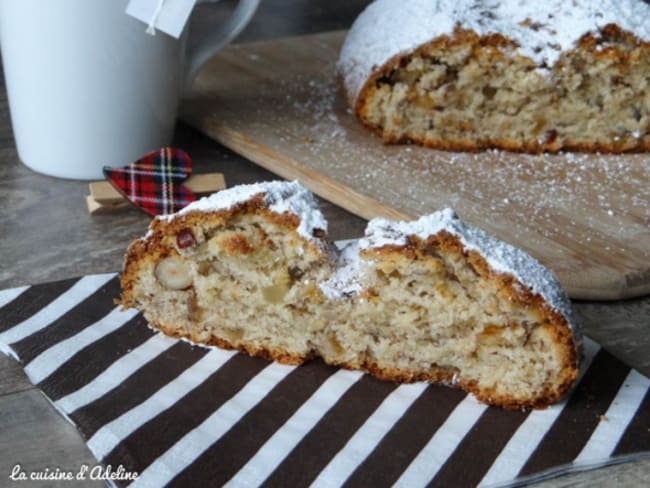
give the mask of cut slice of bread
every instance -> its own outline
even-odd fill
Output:
[[[567,298],[551,273],[528,255],[460,221],[450,209],[410,222],[370,221],[365,237],[340,252],[326,240],[326,224],[310,193],[297,183],[276,182],[236,187],[200,201],[174,215],[153,220],[148,235],[132,243],[127,252],[122,280],[122,305],[141,309],[151,325],[170,335],[198,343],[238,349],[262,357],[295,364],[317,356],[330,364],[364,370],[382,379],[407,382],[420,380],[455,385],[473,393],[482,401],[508,408],[544,407],[562,398],[577,378],[580,338]]]
[[[412,142],[439,149],[472,151],[493,148],[535,153],[566,150],[616,153],[650,150],[650,29],[645,21],[650,15],[650,4],[642,0],[601,1],[581,0],[570,2],[551,0],[544,2],[504,0],[493,2],[481,0],[413,0],[406,2],[395,0],[376,0],[360,15],[352,27],[341,51],[338,67],[351,106],[362,123],[376,132],[388,143]]]

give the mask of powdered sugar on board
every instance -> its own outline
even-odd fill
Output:
[[[339,179],[353,179],[355,187],[381,192],[383,201],[399,201],[410,215],[418,216],[438,210],[444,206],[454,207],[463,216],[467,214],[483,215],[493,221],[503,215],[518,224],[508,230],[518,240],[528,240],[527,234],[530,229],[551,240],[561,235],[576,240],[575,249],[598,245],[602,251],[622,256],[634,250],[613,244],[609,236],[616,235],[631,239],[638,230],[626,225],[628,219],[650,222],[650,166],[641,161],[642,155],[607,155],[571,153],[530,155],[491,150],[475,154],[439,151],[408,145],[386,146],[358,123],[345,104],[335,80],[301,77],[283,83],[284,99],[274,107],[258,106],[260,120],[266,120],[271,109],[275,114],[273,120],[278,129],[278,139],[289,145],[291,139],[287,136],[294,119],[301,121],[301,150],[309,154],[303,161],[312,167],[327,168],[327,173]],[[584,209],[578,220],[562,209]],[[600,232],[577,232],[585,227],[599,229]],[[439,207],[427,205],[433,199],[440,201]],[[383,184],[401,180],[403,185]]]
[[[347,87],[353,101],[373,70],[382,65],[395,55],[413,50],[420,45],[442,35],[450,34],[457,25],[473,30],[480,35],[500,33],[518,43],[520,53],[534,60],[538,66],[551,66],[558,59],[560,52],[571,48],[582,35],[593,32],[610,23],[614,23],[644,40],[650,41],[650,5],[642,0],[549,0],[540,2],[528,0],[383,0],[378,0],[366,8],[353,24],[340,55],[339,70],[344,74]]]
[[[461,218],[522,249],[553,270],[574,298],[614,298],[648,293],[650,282],[650,167],[647,154],[608,155],[590,154],[524,155],[495,150],[476,153],[446,152],[408,145],[386,146],[352,116],[335,77],[335,64],[345,33],[329,33],[252,45],[232,45],[195,84],[195,103],[185,106],[185,120],[267,168],[288,179],[312,175],[327,188],[320,195],[367,219],[378,216],[420,216],[452,206]],[[314,181],[302,180],[315,190]],[[286,65],[288,69],[278,70],[277,65]],[[395,211],[386,215],[386,207]]]
[[[264,200],[269,209],[280,214],[287,212],[299,216],[300,222],[297,231],[304,237],[310,240],[314,240],[314,231],[319,229],[327,232],[327,222],[318,208],[313,194],[297,181],[290,182],[278,181],[272,181],[238,186],[212,194],[192,203],[176,213],[157,218],[165,220],[170,220],[193,211],[207,212],[231,209],[238,204],[246,202],[258,194],[264,194]]]

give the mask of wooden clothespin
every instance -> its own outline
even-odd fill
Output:
[[[86,196],[86,202],[89,213],[95,215],[115,212],[130,207],[130,202],[107,181],[98,181],[89,183],[89,195]],[[220,190],[226,188],[225,177],[220,173],[203,174],[191,175],[182,183],[198,196],[209,194]]]
[[[116,211],[130,203],[151,216],[165,215],[176,212],[196,200],[198,196],[225,188],[224,176],[219,173],[192,175],[192,161],[189,155],[180,148],[162,147],[143,156],[134,162],[120,167],[104,166],[103,171],[106,181],[90,183],[90,194],[86,199],[89,212],[95,214]]]

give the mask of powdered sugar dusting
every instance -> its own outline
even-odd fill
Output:
[[[362,289],[360,278],[363,272],[359,252],[359,240],[351,240],[344,243],[339,243],[340,250],[335,271],[329,279],[319,284],[320,288],[327,297],[331,299],[337,299],[357,295]]]
[[[567,289],[580,298],[615,297],[608,292],[647,283],[647,264],[650,260],[650,167],[644,154],[519,154],[498,150],[470,153],[445,152],[412,145],[385,145],[356,120],[338,89],[334,64],[340,50],[339,34],[330,34],[317,50],[297,51],[293,70],[279,70],[272,62],[264,72],[266,83],[261,90],[259,75],[241,79],[245,86],[219,85],[220,100],[229,110],[213,112],[207,120],[226,125],[307,169],[406,215],[420,216],[448,206],[454,208],[465,221],[478,226],[533,255],[558,275]],[[366,218],[377,216],[377,210],[370,206],[353,210]],[[255,65],[267,65],[261,55]],[[246,90],[247,97],[239,97],[241,90]],[[241,44],[242,56],[248,51]]]
[[[381,218],[372,219],[368,224],[365,237],[359,241],[359,249],[380,248],[387,245],[406,246],[408,236],[416,236],[424,240],[444,230],[458,237],[467,250],[474,250],[484,257],[494,272],[514,275],[524,286],[528,286],[533,293],[541,295],[548,304],[564,316],[572,327],[575,327],[575,320],[572,315],[569,299],[554,275],[536,260],[522,250],[499,240],[480,229],[469,225],[460,220],[452,209],[448,208],[409,222],[396,222]]]
[[[613,155],[577,153],[543,154],[515,154],[497,149],[478,153],[454,153],[407,145],[386,146],[360,126],[352,114],[346,112],[345,101],[337,95],[337,85],[332,79],[298,78],[294,84],[287,84],[286,89],[294,94],[291,100],[271,107],[278,134],[288,146],[293,141],[280,130],[296,124],[292,117],[300,121],[299,133],[305,135],[294,152],[302,163],[407,214],[418,216],[446,207],[453,207],[466,219],[477,225],[488,215],[490,231],[531,252],[547,249],[545,264],[566,274],[567,268],[556,268],[567,260],[561,253],[586,254],[588,249],[598,249],[634,268],[629,256],[648,255],[647,249],[640,253],[634,243],[647,238],[649,231],[629,222],[650,221],[650,167],[641,155]],[[570,246],[567,250],[559,246],[551,247],[555,241]],[[576,267],[569,272],[576,277],[582,270]],[[262,118],[270,116],[267,112],[259,114]]]
[[[522,55],[529,57],[540,67],[553,65],[562,51],[571,48],[580,37],[588,32],[597,33],[599,29],[608,24],[615,23],[643,40],[650,41],[650,5],[642,0],[550,0],[538,2],[529,0],[410,0],[406,2],[399,0],[377,0],[364,10],[352,26],[341,52],[338,67],[344,76],[346,86],[351,97],[354,101],[363,85],[373,71],[395,55],[413,50],[420,45],[442,35],[450,34],[456,25],[473,30],[480,35],[500,33],[516,42]]]
[[[301,221],[296,231],[309,240],[314,240],[314,231],[319,229],[327,232],[327,222],[318,208],[313,194],[298,182],[272,181],[238,186],[215,193],[192,203],[176,213],[157,218],[169,220],[193,211],[207,212],[231,209],[238,204],[246,202],[258,194],[264,194],[264,200],[269,209],[281,214],[286,212],[298,216]]]

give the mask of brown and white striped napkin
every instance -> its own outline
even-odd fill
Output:
[[[512,412],[483,405],[461,391],[421,383],[404,385],[382,382],[361,373],[335,369],[316,360],[295,368],[224,350],[197,347],[153,332],[138,312],[121,310],[112,302],[120,293],[117,275],[105,274],[0,291],[0,350],[20,361],[29,377],[80,430],[93,454],[105,465],[140,474],[131,486],[318,486],[508,486],[650,455],[650,381],[587,338],[582,378],[568,400],[542,411]]]

